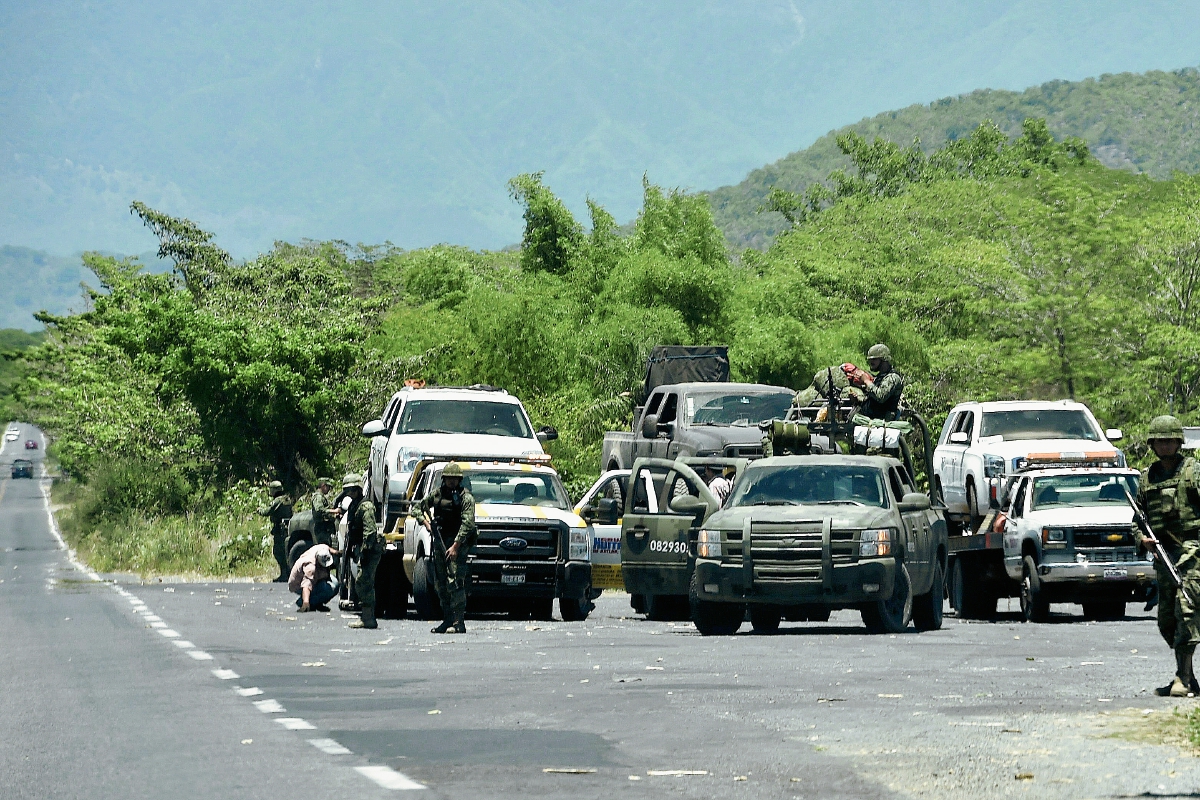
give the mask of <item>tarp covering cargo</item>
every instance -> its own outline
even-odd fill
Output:
[[[655,346],[648,357],[643,397],[648,397],[653,390],[659,386],[690,382],[726,382],[730,380],[730,368],[727,346]]]

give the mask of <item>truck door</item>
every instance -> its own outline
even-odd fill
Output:
[[[958,434],[965,437],[965,441],[953,442],[948,438],[945,448],[945,454],[943,462],[943,493],[949,509],[962,514],[967,511],[967,502],[963,462],[971,440],[975,416],[973,411],[965,410],[960,412],[951,431],[950,438]]]
[[[626,509],[622,521],[621,546],[621,569],[626,592],[649,596],[686,596],[693,562],[690,552],[691,534],[707,516],[717,510],[719,503],[692,469],[684,464],[664,459],[638,459],[630,478]],[[698,513],[687,513],[671,505],[682,496],[698,499],[704,510]]]
[[[385,452],[389,438],[391,427],[395,420],[395,414],[400,402],[400,398],[393,398],[386,406],[380,418],[385,428],[386,433],[382,436],[373,437],[370,444],[369,465],[372,484],[369,489],[376,502],[381,502],[385,488],[383,484],[383,477],[385,469]]]
[[[607,588],[622,589],[624,585],[621,576],[620,548],[621,536],[621,518],[609,521],[593,520],[592,565],[592,583],[594,588]],[[597,485],[585,500],[589,504],[594,505],[601,499],[617,500],[622,506],[628,490],[629,474],[618,473]]]
[[[1021,530],[1025,521],[1024,509],[1030,481],[1029,477],[1021,477],[1009,493],[1010,500],[1006,510],[1003,551],[1006,571],[1011,578],[1020,579],[1023,573],[1022,539]]]
[[[922,594],[931,579],[932,555],[932,534],[929,515],[926,511],[910,511],[901,514],[905,529],[906,549],[904,561],[908,568],[915,593]],[[916,491],[909,481],[905,470],[893,467],[888,470],[889,485],[897,503],[908,493]]]
[[[676,442],[680,432],[678,428],[679,396],[678,392],[671,392],[665,396],[659,415],[659,426],[669,425],[670,434],[665,432],[653,442],[653,458],[673,458],[677,455],[679,448]]]

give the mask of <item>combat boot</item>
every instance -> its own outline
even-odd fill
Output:
[[[1193,664],[1194,648],[1187,648],[1178,653],[1177,657],[1179,666],[1177,674],[1179,683],[1184,690],[1184,695],[1179,695],[1172,693],[1172,696],[1192,696],[1195,691],[1196,681],[1193,668]],[[1173,691],[1175,687],[1173,683],[1172,687]]]
[[[362,609],[360,619],[352,621],[348,626],[349,628],[362,629],[375,629],[378,627],[374,612],[374,606],[363,606]]]
[[[443,634],[450,630],[455,623],[450,619],[446,619],[438,626],[431,629],[431,633],[438,634]]]
[[[465,626],[464,615],[460,614],[457,615],[453,623],[447,631],[447,633],[456,634],[464,634],[466,630]]]

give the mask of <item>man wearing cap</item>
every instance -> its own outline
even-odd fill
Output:
[[[375,615],[375,576],[384,548],[384,541],[377,527],[375,506],[371,500],[364,498],[362,476],[348,473],[342,482],[343,492],[352,502],[347,512],[348,524],[347,546],[349,550],[358,549],[359,573],[353,585],[361,608],[360,619],[351,622],[348,627],[374,629],[378,627]]]
[[[268,483],[269,503],[258,507],[257,512],[260,516],[268,517],[271,523],[271,533],[273,540],[273,554],[279,567],[279,573],[273,582],[287,582],[289,578],[286,547],[288,532],[288,521],[292,515],[291,500],[285,495],[282,483],[276,480]]]
[[[334,481],[328,477],[319,477],[318,482],[318,488],[310,497],[314,529],[314,537],[317,544],[333,545],[333,539],[335,532],[336,520],[333,510],[333,503],[328,496]]]
[[[465,613],[467,601],[468,551],[476,544],[475,502],[471,493],[463,485],[463,470],[460,464],[450,463],[442,470],[440,487],[429,493],[409,514],[421,521],[430,532],[433,545],[434,578],[444,617],[442,624],[432,629],[433,633],[465,633]]]
[[[293,564],[289,580],[289,590],[299,595],[297,602],[300,612],[319,611],[328,612],[329,608],[325,604],[338,594],[338,581],[331,576],[330,570],[338,552],[326,544],[317,544],[307,550]]]
[[[844,364],[842,368],[850,382],[861,389],[866,398],[860,409],[860,413],[870,418],[888,421],[896,420],[904,385],[902,377],[893,369],[890,349],[883,343],[872,346],[867,352],[867,357],[870,373],[860,369],[852,364]]]
[[[1193,598],[1200,599],[1200,462],[1181,453],[1184,437],[1182,423],[1171,415],[1155,417],[1150,426],[1148,442],[1158,460],[1142,472],[1137,501],[1145,513],[1153,533],[1176,564],[1185,585]],[[1173,584],[1167,570],[1156,561],[1157,583],[1159,596],[1157,621],[1160,633],[1174,651],[1177,671],[1171,683],[1154,691],[1161,696],[1184,697],[1200,691],[1193,672],[1193,655],[1200,638],[1200,610],[1184,599]],[[1139,542],[1144,538],[1140,532],[1135,532]]]

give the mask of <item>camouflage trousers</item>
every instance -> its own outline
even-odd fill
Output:
[[[382,542],[377,546],[365,541],[359,557],[359,572],[354,584],[354,588],[358,601],[363,608],[375,608],[375,582],[376,574],[383,552]]]
[[[469,547],[461,547],[453,560],[447,559],[447,547],[439,540],[435,539],[433,560],[435,587],[443,610],[443,616],[446,621],[462,620],[465,615],[467,600],[468,565],[467,560]]]
[[[1159,597],[1157,622],[1160,633],[1169,646],[1175,649],[1193,649],[1200,644],[1200,609],[1183,598],[1174,585],[1167,571],[1156,561],[1157,584]],[[1200,602],[1200,542],[1186,542],[1183,554],[1178,560],[1178,570],[1188,591],[1194,599]]]
[[[272,536],[273,540],[273,555],[279,567],[279,576],[285,578],[289,577],[290,573],[289,567],[287,561],[287,531],[281,532],[273,532]]]

